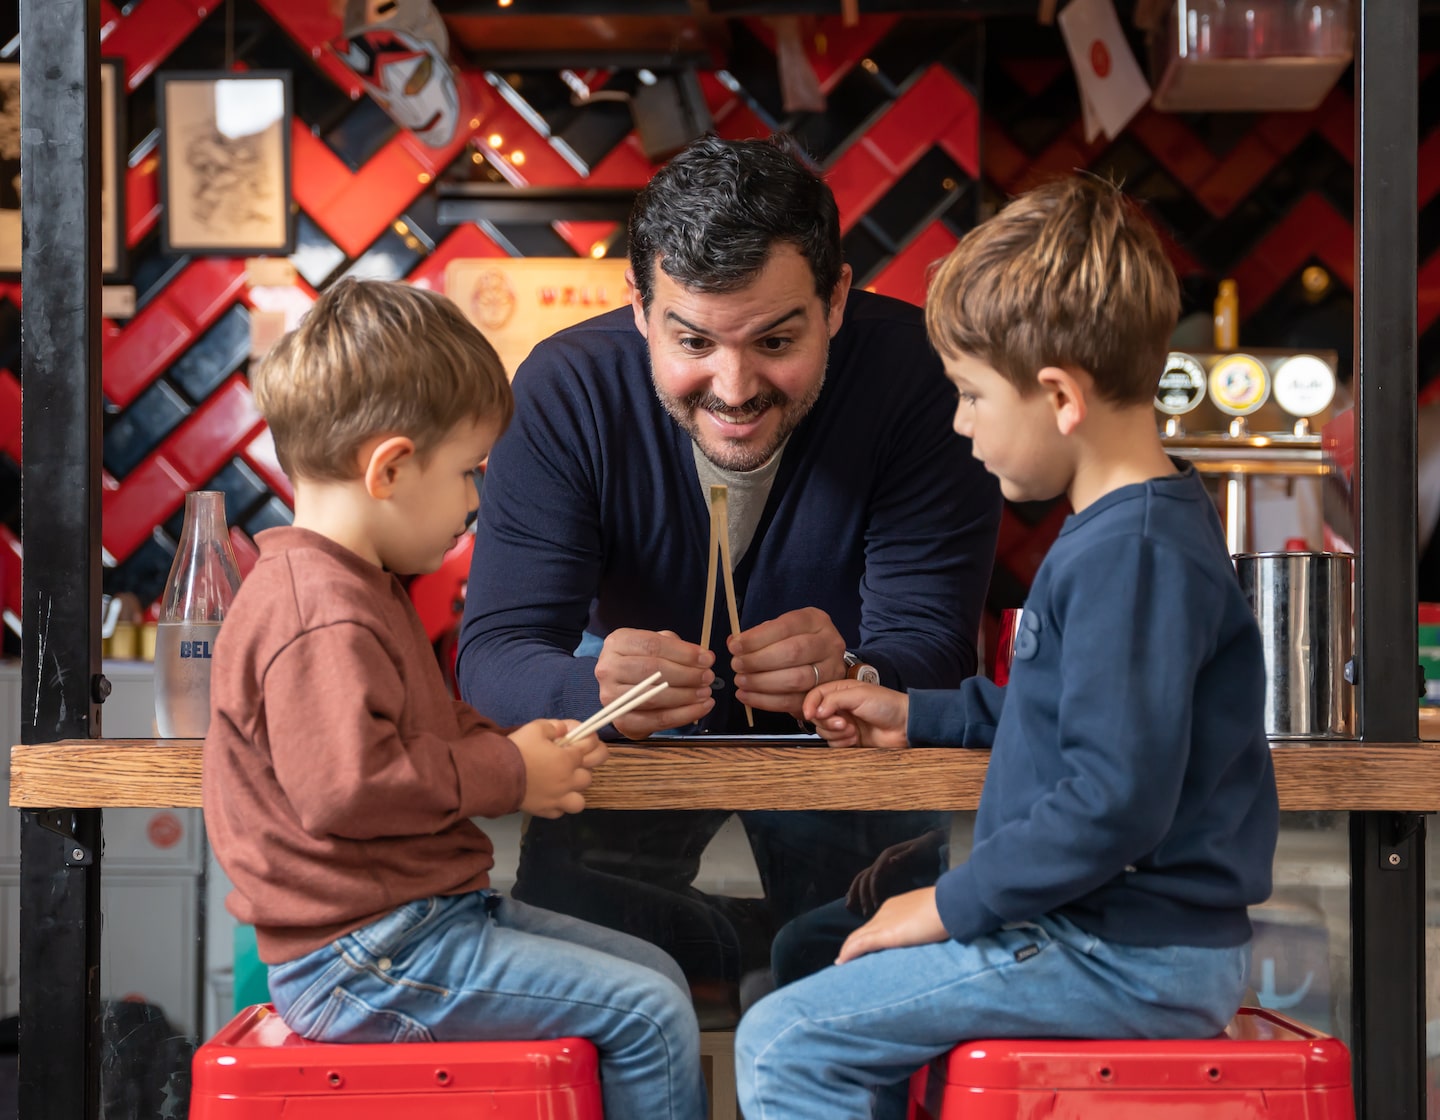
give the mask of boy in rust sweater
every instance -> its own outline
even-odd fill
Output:
[[[401,284],[345,280],[325,291],[299,327],[278,342],[253,376],[255,392],[295,491],[295,524],[259,534],[260,559],[242,587],[217,644],[205,754],[204,810],[210,842],[235,887],[226,904],[239,920],[254,924],[274,1004],[289,1026],[306,1037],[334,1041],[480,1040],[583,1036],[599,1049],[606,1115],[690,1119],[705,1115],[696,1021],[680,971],[663,952],[640,940],[508,899],[489,889],[493,845],[470,818],[522,811],[551,818],[581,810],[592,769],[606,758],[594,735],[567,746],[558,742],[576,722],[540,719],[506,732],[450,696],[425,632],[397,576],[436,570],[477,507],[475,472],[513,413],[510,386],[493,348],[447,299]]]

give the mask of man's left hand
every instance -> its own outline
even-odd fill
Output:
[[[764,710],[800,714],[806,694],[818,684],[845,677],[845,642],[825,611],[810,606],[780,615],[728,639],[738,699],[747,706]]]
[[[938,912],[935,888],[929,887],[908,892],[886,900],[872,919],[849,935],[842,946],[835,963],[842,964],[875,951],[941,942],[949,937]]]

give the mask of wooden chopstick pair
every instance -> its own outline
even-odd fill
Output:
[[[728,487],[722,484],[710,485],[710,539],[706,597],[700,642],[701,648],[710,649],[717,569],[722,572],[731,630],[732,634],[739,634],[740,628],[733,578],[733,569],[728,528]],[[744,705],[748,727],[754,728],[753,712],[749,705]]]
[[[663,692],[668,686],[658,670],[643,681],[633,686],[618,698],[603,707],[558,741],[560,745],[567,746],[580,739],[599,730],[636,707]]]

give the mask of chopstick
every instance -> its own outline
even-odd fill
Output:
[[[657,671],[649,677],[628,689],[625,693],[603,707],[558,741],[560,745],[567,746],[577,740],[597,731],[634,708],[654,697],[670,686],[662,680],[662,673]]]
[[[733,578],[731,551],[728,528],[728,488],[723,484],[710,485],[710,525],[711,533],[705,609],[700,645],[704,648],[709,649],[713,612],[717,566],[723,577],[731,634],[739,634],[740,628]],[[748,727],[754,728],[753,712],[749,705],[744,705]]]

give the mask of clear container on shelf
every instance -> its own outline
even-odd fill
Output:
[[[155,644],[155,703],[158,734],[166,738],[202,738],[208,729],[211,663],[219,630],[241,581],[225,518],[224,494],[214,490],[187,493],[182,534],[162,596]]]
[[[1160,33],[1151,40],[1156,109],[1177,111],[1233,110],[1237,111],[1306,110],[1317,107],[1349,63],[1354,49],[1350,0],[1174,0]]]

